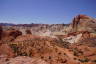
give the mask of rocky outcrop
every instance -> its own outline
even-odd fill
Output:
[[[11,41],[15,39],[16,37],[22,35],[22,32],[18,30],[13,29],[7,30],[3,30],[2,26],[0,26],[0,41]]]
[[[86,15],[79,15],[75,17],[74,18],[72,24],[71,24],[73,32],[79,31],[83,31],[96,32],[96,20]]]
[[[2,41],[12,41],[13,40],[18,36],[22,35],[22,32],[21,32],[17,30],[6,30],[8,31],[3,31],[2,36]]]
[[[83,40],[87,38],[90,38],[94,36],[89,32],[87,31],[76,31],[78,32],[73,32],[66,35],[58,36],[57,37],[62,39],[64,42],[74,43],[78,43],[78,41]]]
[[[16,30],[9,30],[5,32],[7,34],[4,36],[13,36],[15,38],[20,35],[22,35],[22,33],[20,31]]]

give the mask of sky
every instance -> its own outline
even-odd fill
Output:
[[[0,0],[0,23],[10,23],[23,24],[36,23],[51,24],[59,24],[63,23],[67,24],[71,22],[74,17],[75,16],[79,14],[83,14],[96,18],[96,0]]]

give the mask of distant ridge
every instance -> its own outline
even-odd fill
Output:
[[[70,24],[37,24],[33,23],[27,24],[19,24],[7,23],[0,23],[0,26],[20,26],[31,27],[43,25],[62,25],[66,26]]]
[[[8,23],[0,23],[0,26],[12,26],[16,24]]]

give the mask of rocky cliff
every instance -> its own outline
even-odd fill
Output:
[[[72,27],[73,32],[79,31],[83,31],[96,32],[96,19],[90,17],[86,15],[78,15],[75,17],[74,18],[71,25]]]

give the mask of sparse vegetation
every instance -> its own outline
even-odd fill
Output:
[[[83,55],[83,52],[79,50],[76,48],[73,49],[74,55],[74,56],[78,56]]]
[[[20,60],[20,62],[22,58],[24,60],[21,62],[26,62],[26,57],[28,57],[28,60],[33,60],[35,58],[37,59],[33,62],[41,62],[43,59],[46,63],[47,62],[50,64],[83,64],[87,63],[86,64],[91,62],[96,63],[96,36],[95,32],[91,36],[91,33],[88,28],[90,27],[90,28],[92,29],[90,30],[96,31],[96,30],[93,30],[95,27],[96,26],[92,25],[94,28],[91,27],[90,26],[90,22],[92,22],[89,20],[90,18],[84,15],[80,15],[76,17],[75,17],[72,23],[72,24],[65,25],[63,24],[49,24],[51,25],[45,24],[28,24],[12,26],[6,26],[0,27],[0,64],[4,64],[5,63],[1,63],[3,57],[4,62],[5,61],[10,61],[10,58],[13,59],[15,58],[17,62],[18,56]],[[40,59],[40,61],[36,61],[39,59]],[[84,22],[85,22],[84,24],[86,25],[83,25],[83,23]],[[81,20],[83,20],[84,21],[82,22]],[[94,20],[93,23],[95,23]],[[82,31],[77,31],[80,30]],[[42,62],[41,64],[43,64]],[[87,30],[89,31],[86,31]],[[48,34],[45,34],[46,33]],[[13,60],[12,61],[13,63]]]
[[[94,62],[96,62],[96,60],[91,61]]]
[[[83,62],[88,62],[90,60],[87,58],[83,58],[85,59],[78,59],[80,62],[85,63]]]
[[[10,47],[15,51],[13,52],[17,54],[19,49],[16,44],[10,44]]]
[[[32,30],[26,30],[26,34],[32,34],[31,31]]]

